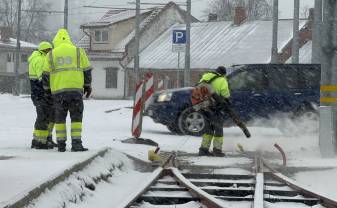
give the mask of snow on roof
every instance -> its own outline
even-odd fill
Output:
[[[223,22],[214,22],[192,23],[191,34],[191,68],[197,69],[214,68],[220,65],[227,66],[237,64],[268,63],[270,60],[272,40],[272,21],[255,21],[247,22],[239,26],[233,26],[231,21],[225,21]],[[177,61],[178,54],[172,52],[172,29],[184,29],[186,25],[174,25],[154,41],[145,49],[140,54],[140,68],[163,69],[176,69],[178,64]],[[292,35],[292,20],[279,20],[278,45],[284,45]],[[184,54],[181,54],[180,66],[184,66]],[[128,66],[132,68],[133,64],[132,61]]]
[[[119,43],[111,50],[114,52],[124,52],[125,50],[126,45],[135,37],[135,30],[134,30]],[[140,31],[142,31],[156,16],[160,13],[161,9],[156,9],[152,11],[151,14],[146,17],[140,24]]]
[[[5,42],[0,40],[0,48],[16,48],[17,43],[17,39],[10,38],[9,42]],[[38,46],[32,43],[27,42],[23,41],[20,41],[20,44],[21,48],[36,49]]]
[[[89,36],[85,35],[83,35],[81,39],[78,41],[76,45],[81,48],[88,49],[90,46],[90,40]]]
[[[125,50],[126,45],[135,37],[135,30],[132,30],[130,34],[128,34],[125,38],[112,48],[111,52],[124,52]],[[162,9],[153,9],[149,15],[140,23],[140,31],[141,31],[158,15]],[[86,35],[84,35],[79,41],[77,44],[78,47],[87,48],[89,48],[90,42],[90,38]],[[107,17],[105,18],[101,18],[104,19],[109,18]]]
[[[124,11],[116,13],[117,12],[113,10],[109,10],[100,20],[93,22],[87,23],[82,25],[83,27],[98,26],[105,26],[109,25],[125,20],[129,19],[135,16],[136,14],[135,10],[132,10]],[[141,10],[140,14],[144,14],[153,11],[151,10]]]
[[[305,63],[303,64],[312,63],[311,58],[312,60],[312,41],[308,41],[307,43],[300,48],[299,53],[299,63]],[[292,63],[292,57],[291,57],[285,62],[288,63]]]

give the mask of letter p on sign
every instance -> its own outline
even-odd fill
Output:
[[[173,30],[173,44],[186,44],[186,30]]]

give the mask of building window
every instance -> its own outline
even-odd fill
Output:
[[[108,31],[106,30],[95,30],[95,41],[98,42],[107,42],[109,38],[108,37]]]
[[[118,88],[117,81],[118,83],[118,68],[114,68],[110,67],[109,68],[105,68],[106,72],[106,88],[116,88],[114,89]]]
[[[13,62],[12,55],[11,53],[7,53],[7,62]]]

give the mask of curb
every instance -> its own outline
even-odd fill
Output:
[[[111,150],[111,148],[104,148],[89,158],[81,162],[74,165],[70,168],[65,170],[60,174],[36,187],[26,193],[20,195],[6,202],[4,208],[21,208],[27,206],[33,200],[39,197],[46,189],[50,189],[59,183],[63,181],[75,172],[78,172],[82,170],[89,165],[92,161],[98,157],[103,157],[107,152]]]

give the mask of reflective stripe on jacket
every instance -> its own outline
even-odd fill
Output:
[[[54,45],[54,49],[47,54],[47,59],[46,64],[44,68],[44,74],[48,75],[49,86],[52,94],[55,94],[67,91],[74,91],[83,92],[83,88],[85,84],[90,86],[91,78],[91,72],[90,74],[90,78],[86,78],[86,80],[90,80],[90,82],[85,80],[85,72],[91,70],[90,64],[87,56],[84,50],[80,48],[76,48],[71,42],[70,38],[66,30],[60,29],[53,41]],[[44,88],[48,88],[48,85],[44,84]]]

